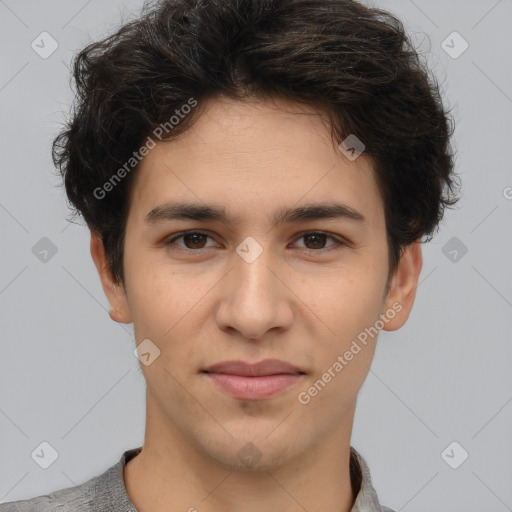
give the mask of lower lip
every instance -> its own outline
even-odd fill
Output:
[[[228,374],[214,373],[205,373],[218,387],[235,398],[246,400],[258,400],[267,399],[280,393],[290,389],[298,382],[303,375],[301,374],[279,374],[266,376],[252,377]]]

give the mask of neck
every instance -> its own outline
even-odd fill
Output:
[[[255,444],[267,453],[277,453],[275,457],[265,456],[258,450],[257,463],[244,467],[239,462],[231,464],[228,455],[220,460],[205,452],[190,434],[163,416],[148,394],[145,438],[142,452],[126,464],[124,472],[125,483],[129,497],[139,512],[240,512],[260,512],[264,510],[271,512],[318,512],[328,510],[338,512],[350,512],[355,499],[350,476],[350,439],[355,405],[342,421],[332,427],[327,427],[320,441],[305,450],[290,457],[277,446],[273,447],[268,434],[265,446],[261,440]],[[247,443],[246,449],[250,455],[255,446]]]

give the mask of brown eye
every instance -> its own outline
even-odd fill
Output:
[[[308,232],[306,233],[302,233],[296,243],[297,243],[301,240],[304,240],[304,246],[303,248],[312,252],[323,252],[337,248],[337,246],[341,246],[345,245],[343,241],[338,239],[335,237],[326,233],[320,232]],[[328,239],[330,239],[335,242],[329,246],[325,246]]]
[[[194,250],[198,251],[205,248],[209,247],[205,245],[207,241],[211,237],[205,233],[191,231],[176,235],[171,238],[164,241],[164,244],[168,246],[175,246],[179,249],[189,250],[194,251]],[[182,238],[183,245],[176,243]]]
[[[307,241],[305,245],[309,249],[321,249],[324,247],[327,235],[320,233],[313,233],[302,236]]]
[[[190,249],[198,249],[203,248],[205,243],[208,236],[201,233],[190,233],[183,235],[183,240],[186,247]]]

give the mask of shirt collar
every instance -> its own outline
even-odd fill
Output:
[[[350,463],[350,472],[352,484],[356,498],[353,506],[350,512],[385,512],[391,510],[383,507],[379,503],[378,497],[376,492],[372,485],[370,473],[368,466],[362,456],[351,446]]]

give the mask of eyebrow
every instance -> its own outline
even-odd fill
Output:
[[[185,219],[205,222],[210,221],[216,221],[227,225],[240,223],[240,217],[233,218],[228,215],[223,207],[219,206],[195,203],[174,202],[170,201],[154,208],[145,216],[145,222],[151,224],[171,220],[178,220]],[[366,222],[366,218],[358,211],[348,205],[337,203],[313,203],[288,209],[284,208],[276,210],[272,216],[274,226],[289,223],[298,223],[302,221],[321,219],[346,219],[361,222]]]

